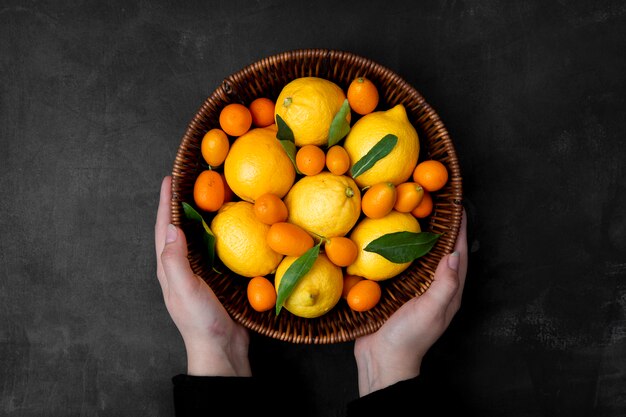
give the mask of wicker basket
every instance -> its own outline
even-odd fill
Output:
[[[423,230],[443,234],[432,251],[417,260],[401,275],[381,283],[383,295],[379,304],[372,310],[362,313],[353,312],[342,299],[330,313],[315,319],[304,319],[293,315],[284,309],[277,318],[273,310],[263,313],[256,312],[248,304],[245,291],[247,279],[225,270],[222,274],[215,273],[207,264],[201,240],[188,233],[189,258],[194,271],[206,280],[235,321],[252,330],[266,336],[288,342],[324,344],[349,341],[377,330],[403,303],[427,290],[440,258],[453,250],[462,217],[462,185],[459,165],[450,136],[436,112],[427,104],[419,92],[394,72],[368,59],[348,52],[322,49],[305,49],[286,52],[262,59],[227,77],[203,104],[189,124],[178,150],[173,169],[171,210],[173,223],[186,230],[189,226],[182,210],[181,201],[192,202],[194,180],[204,168],[199,147],[204,134],[211,128],[219,126],[218,119],[219,111],[227,104],[234,102],[249,104],[255,97],[266,96],[275,100],[285,84],[297,77],[316,76],[331,80],[346,90],[351,80],[358,76],[367,76],[377,85],[380,95],[380,108],[385,109],[400,103],[406,107],[409,118],[418,131],[421,146],[420,160],[432,158],[444,162],[451,176],[445,188],[435,193],[433,214],[421,224]]]

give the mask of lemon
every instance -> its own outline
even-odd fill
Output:
[[[253,202],[259,196],[268,193],[274,194],[281,198],[286,194],[293,184],[295,177],[295,170],[290,159],[276,138],[276,127],[274,125],[266,128],[255,128],[236,139],[232,145],[224,163],[224,174],[228,184],[235,194],[244,200]]]
[[[341,268],[333,264],[324,254],[320,254],[314,263],[310,271],[301,278],[294,288],[291,294],[284,303],[284,307],[293,314],[300,317],[309,318],[313,318],[321,316],[331,310],[338,302],[341,297],[343,286],[343,276]],[[276,270],[275,281],[275,287],[278,289],[283,276],[289,267],[298,257],[285,257]]]
[[[346,176],[341,176],[326,172],[315,175],[304,177],[294,184],[284,200],[288,210],[288,221],[297,225],[311,233],[326,237],[344,236],[356,223],[360,215],[361,205],[361,197],[359,189],[353,180]]]
[[[268,245],[266,236],[270,226],[263,223],[255,217],[252,203],[241,201],[223,204],[211,223],[211,229],[215,236],[216,253],[226,267],[238,274],[246,277],[263,276],[275,271],[283,256],[273,251]]]
[[[321,146],[327,144],[330,125],[346,98],[342,89],[334,83],[328,80],[316,77],[301,77],[290,82],[283,88],[276,101],[275,114],[280,116],[293,131],[296,146],[313,145]],[[350,112],[346,118],[350,123]]]
[[[387,134],[392,134],[398,137],[397,143],[388,155],[377,161],[375,165],[355,179],[356,183],[361,187],[369,186],[382,182],[390,182],[396,185],[406,181],[412,174],[417,162],[420,148],[418,134],[409,120],[403,104],[399,104],[386,111],[373,112],[362,117],[352,127],[345,140],[344,147],[349,155],[351,162],[351,168],[358,161]]]
[[[377,281],[388,279],[398,275],[409,267],[411,262],[399,264],[391,262],[377,253],[365,251],[364,248],[372,241],[385,234],[404,231],[417,232],[421,231],[418,221],[409,213],[401,213],[393,210],[383,218],[377,219],[364,218],[353,230],[350,237],[356,244],[358,248],[358,253],[356,261],[347,268],[347,274],[360,276]]]

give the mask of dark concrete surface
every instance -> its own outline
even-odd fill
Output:
[[[14,416],[67,416],[173,415],[170,377],[185,370],[184,346],[165,309],[155,275],[153,227],[160,180],[169,172],[184,128],[203,101],[227,75],[267,55],[293,49],[314,47],[353,51],[389,67],[415,86],[439,113],[453,137],[460,158],[473,227],[472,252],[463,307],[443,338],[430,350],[423,367],[423,377],[440,386],[443,400],[467,402],[469,416],[626,416],[626,118],[626,7],[622,1],[502,1],[378,2],[194,1],[182,2],[118,1],[2,1],[0,8],[0,414]],[[302,415],[340,415],[344,404],[358,395],[351,343],[326,346],[292,345],[253,336],[251,357],[257,374],[278,376],[276,385],[290,386],[302,402]]]

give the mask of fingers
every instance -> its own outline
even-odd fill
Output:
[[[441,259],[435,272],[433,281],[427,291],[423,294],[421,298],[427,298],[429,302],[433,302],[440,309],[445,311],[458,291],[459,287],[459,279],[457,271],[460,263],[460,254],[455,252],[445,256]]]
[[[165,239],[167,228],[171,221],[170,211],[171,189],[171,176],[166,176],[163,180],[161,186],[160,197],[155,226],[155,245],[157,264],[157,276],[163,290],[165,282],[161,257],[165,243]]]
[[[433,281],[428,289],[421,298],[428,297],[435,301],[440,307],[447,310],[450,305],[460,301],[463,289],[467,267],[467,220],[465,210],[463,212],[461,224],[455,245],[455,249],[453,253],[445,256],[441,259],[435,272]]]
[[[455,253],[459,254],[458,274],[459,284],[458,290],[449,306],[447,313],[448,316],[453,316],[460,307],[467,272],[468,262],[467,230],[467,214],[464,209],[461,225],[455,246]]]
[[[194,288],[198,283],[192,270],[187,256],[188,255],[186,238],[182,230],[170,224],[165,227],[166,231],[164,242],[164,248],[160,256],[160,261],[162,265],[166,284],[170,290],[180,293],[184,293]]]
[[[468,256],[467,229],[467,214],[465,210],[463,210],[462,220],[457,239],[455,246],[455,251],[460,253],[460,257],[459,276],[463,282],[465,278],[465,274],[467,270]]]

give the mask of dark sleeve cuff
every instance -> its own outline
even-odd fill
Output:
[[[410,415],[428,416],[453,415],[464,411],[463,403],[460,398],[450,392],[449,388],[445,388],[420,376],[402,381],[380,390],[374,392],[348,403],[346,416],[361,417],[388,415],[392,414],[399,415],[401,410],[408,410]]]
[[[395,410],[414,410],[421,401],[423,388],[422,380],[418,377],[405,380],[369,394],[348,403],[347,410],[347,417],[356,416],[360,417],[388,415],[390,412],[395,415]]]
[[[177,417],[223,415],[227,412],[231,415],[258,410],[258,402],[261,398],[263,388],[257,379],[253,377],[210,377],[192,376],[180,374],[172,378],[173,385],[175,414]]]

